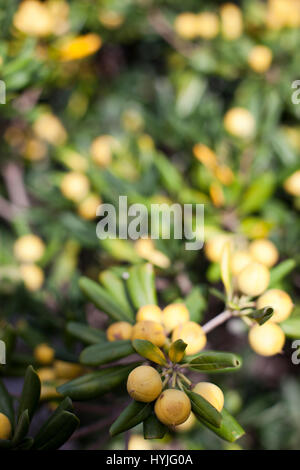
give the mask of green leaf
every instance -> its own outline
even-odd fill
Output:
[[[67,411],[63,410],[51,420],[47,427],[47,440],[43,442],[40,439],[39,443],[34,445],[35,449],[40,450],[54,450],[58,449],[67,441],[77,428],[79,424],[79,420],[74,414]]]
[[[89,326],[79,322],[68,322],[66,329],[69,334],[75,338],[87,344],[96,344],[102,341],[106,340],[106,335],[103,331]]]
[[[119,341],[107,342],[102,342],[88,347],[84,349],[80,355],[80,362],[85,365],[93,366],[106,364],[135,353],[135,351],[130,340],[117,340]]]
[[[83,276],[79,281],[80,288],[87,298],[99,309],[106,313],[112,320],[117,321],[127,321],[133,323],[133,321],[117,302],[114,301],[110,293],[109,293],[103,288],[95,282]]]
[[[231,416],[224,407],[221,413],[222,419],[220,427],[214,426],[204,420],[200,419],[202,423],[216,434],[223,439],[229,442],[234,442],[244,435],[245,433],[244,429],[240,426],[238,422]]]
[[[222,419],[221,414],[206,400],[200,395],[185,388],[185,392],[191,400],[192,409],[197,418],[202,419],[211,424],[217,427],[220,427]]]
[[[31,420],[35,410],[37,407],[40,399],[41,383],[39,378],[36,372],[32,366],[28,366],[26,371],[23,389],[20,401],[18,414],[19,418],[25,410],[28,410],[29,419]]]
[[[293,339],[299,339],[300,337],[300,315],[295,315],[280,323],[280,326],[284,332],[287,336]]]
[[[12,426],[13,428],[14,426],[14,412],[13,401],[11,396],[8,392],[4,384],[0,378],[0,412],[6,415],[10,421]]]
[[[267,307],[257,310],[255,310],[248,314],[247,317],[254,319],[260,325],[262,325],[268,321],[272,316],[274,312],[273,308],[271,307]]]
[[[26,436],[28,432],[30,424],[29,413],[27,408],[26,410],[24,410],[19,419],[13,436],[13,445],[15,446],[19,444]]]
[[[130,296],[133,303],[136,309],[138,309],[142,306],[151,304],[153,305],[157,304],[154,277],[154,270],[152,265],[148,263],[145,264],[131,267],[128,271],[129,277],[127,281],[127,285]]]
[[[166,426],[158,420],[154,413],[152,413],[148,418],[144,420],[143,425],[143,429],[144,439],[162,439],[168,430]]]
[[[170,360],[174,363],[178,363],[183,359],[187,345],[188,344],[184,343],[181,339],[179,339],[174,342],[171,345],[169,349],[168,353]]]
[[[125,284],[122,279],[110,270],[105,270],[107,271],[102,271],[99,277],[100,281],[108,292],[109,292],[114,299],[119,303],[122,308],[132,320],[135,320],[135,314],[129,302],[125,286]]]
[[[188,367],[199,372],[217,372],[238,370],[242,366],[242,361],[240,357],[232,353],[212,351],[205,351],[190,359]]]
[[[149,341],[136,339],[132,343],[133,347],[138,354],[145,358],[162,366],[166,365],[166,359],[162,351],[155,345]]]
[[[201,290],[197,285],[196,287],[192,288],[192,289],[188,295],[184,300],[184,303],[189,311],[190,315],[190,320],[199,323],[201,322],[203,316],[203,312],[205,311],[207,304],[206,300]]]
[[[269,289],[273,287],[295,269],[296,265],[296,261],[292,259],[287,259],[275,267],[271,269],[270,274],[270,278]]]
[[[261,176],[257,177],[244,194],[244,195],[239,208],[241,214],[246,215],[257,211],[263,207],[266,202],[272,195],[274,191],[276,181],[274,175],[271,173],[263,173]]]
[[[132,401],[123,411],[117,419],[112,425],[110,429],[110,434],[112,437],[133,427],[142,422],[150,415],[152,411],[152,407],[150,403],[143,403],[135,401]]]
[[[103,369],[99,371],[84,375],[84,376],[77,378],[58,387],[58,392],[64,396],[68,396],[74,400],[86,400],[95,398],[108,392],[115,387],[119,386],[122,382],[126,381],[129,374],[134,368],[140,365],[140,362],[134,363],[125,366],[121,365]]]
[[[232,292],[231,265],[230,266],[231,261],[231,257],[230,242],[227,242],[224,247],[221,260],[221,278],[224,285],[228,300],[231,300],[232,296]]]

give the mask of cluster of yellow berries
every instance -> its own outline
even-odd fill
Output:
[[[195,354],[204,348],[206,344],[206,336],[200,325],[190,320],[189,312],[185,305],[181,303],[173,303],[162,310],[156,305],[145,305],[138,310],[136,317],[136,322],[133,326],[127,322],[116,322],[109,326],[107,330],[107,337],[109,341],[122,340],[131,340],[140,339],[147,340],[159,347],[163,347],[168,341],[168,335],[171,335],[171,340],[175,341],[179,339],[183,340],[187,345],[186,354],[191,355]]]
[[[40,289],[44,282],[44,273],[40,266],[36,264],[42,257],[45,251],[45,246],[41,238],[33,234],[27,234],[17,239],[14,245],[14,253],[16,258],[20,263],[20,275],[27,289],[31,291],[36,291]]]
[[[178,426],[186,422],[188,419],[193,420],[191,417],[191,403],[189,398],[184,391],[174,388],[169,388],[163,389],[163,383],[159,372],[154,368],[150,366],[139,366],[129,373],[127,384],[127,390],[129,394],[134,400],[147,403],[155,401],[154,410],[159,421],[168,426]],[[198,382],[192,389],[193,392],[199,394],[220,412],[224,404],[224,397],[221,389],[214,384],[206,382]]]

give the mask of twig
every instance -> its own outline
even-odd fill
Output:
[[[215,317],[204,325],[202,327],[202,331],[203,329],[204,333],[207,333],[214,329],[225,322],[233,316],[233,313],[230,311],[225,311]]]
[[[3,170],[3,177],[5,181],[10,200],[15,205],[20,208],[26,208],[30,205],[28,197],[26,191],[23,178],[23,173],[20,167],[15,163],[11,162],[6,165]]]
[[[17,211],[17,208],[11,203],[5,199],[0,196],[0,217],[1,217],[9,222],[13,220],[14,216]]]

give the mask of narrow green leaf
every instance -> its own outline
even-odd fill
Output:
[[[120,341],[108,342],[102,342],[88,347],[84,349],[80,355],[80,362],[85,365],[93,366],[106,364],[135,353],[135,351],[130,340],[118,340]]]
[[[187,394],[191,401],[192,409],[197,418],[200,418],[213,425],[213,426],[220,427],[222,419],[221,414],[206,400],[200,395],[192,391],[185,389],[185,393]]]
[[[280,323],[280,326],[283,330],[285,334],[289,337],[293,339],[299,339],[300,337],[300,315],[296,315],[292,316],[286,320]]]
[[[128,316],[133,320],[135,319],[135,314],[129,301],[126,290],[125,284],[122,279],[110,270],[105,270],[107,271],[102,271],[99,277],[100,281],[105,288],[111,295],[120,305],[122,309],[126,312]]]
[[[123,411],[117,419],[113,424],[110,429],[110,435],[114,436],[127,430],[131,428],[144,421],[152,412],[152,408],[150,403],[144,403],[132,401]]]
[[[24,410],[19,419],[13,436],[13,445],[15,446],[19,444],[26,436],[28,432],[30,424],[29,414],[27,409],[25,410]]]
[[[254,310],[246,316],[253,319],[260,325],[262,325],[268,321],[272,316],[274,312],[274,311],[272,307],[266,307],[258,310]]]
[[[153,413],[144,420],[143,425],[143,429],[144,439],[162,439],[168,430],[166,426],[158,420],[154,413]]]
[[[222,419],[220,427],[214,426],[204,420],[200,419],[202,423],[220,437],[225,440],[229,442],[234,442],[244,435],[245,433],[244,429],[240,426],[238,422],[229,414],[227,410],[223,408],[221,413]]]
[[[296,265],[296,261],[292,259],[288,259],[271,269],[270,274],[270,278],[269,289],[273,287],[295,269]]]
[[[162,366],[166,365],[166,359],[163,353],[157,346],[146,340],[139,340],[137,339],[132,342],[133,347],[138,354],[145,358]]]
[[[199,372],[213,372],[230,371],[239,369],[242,365],[242,361],[240,357],[232,353],[211,351],[204,351],[191,359],[189,362],[189,366],[190,368]]]
[[[128,271],[129,277],[127,280],[127,286],[129,294],[135,308],[137,309],[144,305],[157,304],[154,276],[154,270],[152,265],[148,263],[144,264],[131,267]]]
[[[78,322],[69,322],[66,329],[69,334],[75,338],[87,344],[96,344],[106,339],[106,335],[103,331]]]
[[[11,396],[8,392],[4,384],[0,378],[0,412],[6,415],[10,421],[12,426],[13,428],[14,426],[14,412],[13,401]]]
[[[35,448],[38,450],[55,450],[60,448],[71,436],[79,425],[79,420],[74,414],[64,410],[60,413],[48,424],[47,431],[48,438],[46,442],[41,443],[37,445],[35,443]]]
[[[168,353],[170,360],[174,363],[178,363],[183,359],[187,345],[188,344],[184,343],[181,339],[179,339],[174,342],[171,345],[169,349]]]
[[[239,208],[241,214],[246,215],[255,212],[261,208],[272,195],[275,188],[275,176],[271,173],[265,173],[258,177],[257,177],[244,194],[244,195]]]
[[[19,418],[25,410],[29,410],[28,411],[30,421],[38,404],[40,399],[41,383],[39,378],[36,372],[32,366],[28,366],[26,371],[23,389],[20,401],[18,414]]]

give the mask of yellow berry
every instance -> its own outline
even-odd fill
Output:
[[[284,185],[284,189],[290,194],[297,197],[300,197],[300,170],[294,172],[290,177],[285,180]]]
[[[60,56],[60,60],[64,62],[72,61],[81,59],[95,53],[101,47],[102,43],[101,37],[98,34],[90,33],[70,38],[66,36],[58,49]]]
[[[186,306],[182,303],[176,303],[168,305],[162,312],[163,317],[162,322],[168,334],[175,328],[179,325],[185,323],[189,321],[189,312]]]
[[[199,382],[194,386],[192,391],[200,395],[206,400],[215,408],[220,412],[222,411],[224,404],[224,396],[222,391],[219,387],[212,383],[206,382]]]
[[[220,10],[222,34],[228,40],[234,40],[238,38],[242,35],[243,29],[243,20],[242,13],[239,7],[232,3],[223,4]]]
[[[118,142],[114,136],[108,135],[101,135],[94,139],[91,145],[90,151],[94,162],[95,163],[100,166],[107,167],[111,162],[113,152],[118,146]]]
[[[215,235],[211,238],[205,242],[205,246],[204,246],[206,257],[212,262],[216,263],[220,262],[225,244],[229,241],[230,241],[230,236],[226,234],[217,234],[219,235]]]
[[[90,185],[87,176],[81,173],[77,172],[68,172],[63,178],[61,182],[60,188],[63,195],[67,198],[75,202],[79,202],[83,200],[88,194]]]
[[[120,13],[116,11],[112,10],[104,10],[100,12],[98,17],[100,22],[108,29],[116,29],[120,27],[124,21],[124,16]]]
[[[128,393],[134,400],[142,402],[151,402],[155,400],[160,394],[162,390],[162,383],[161,378],[157,370],[152,367],[148,366],[139,366],[131,371],[128,377],[127,384],[127,389]]]
[[[175,429],[178,432],[187,432],[191,430],[195,425],[197,420],[193,412],[191,412],[188,418],[185,422],[181,424],[176,426]]]
[[[188,418],[191,412],[191,403],[187,395],[182,391],[175,389],[168,389],[163,391],[155,403],[155,413],[159,421],[168,426],[176,426],[185,422]]]
[[[138,339],[142,339],[147,340],[159,347],[162,347],[166,341],[166,337],[165,332],[163,326],[159,323],[151,321],[142,321],[137,323],[133,326],[132,335],[132,340]]]
[[[153,321],[158,323],[162,323],[162,310],[156,305],[146,305],[141,307],[138,311],[136,316],[136,320],[137,322],[144,321]]]
[[[102,202],[99,196],[95,194],[89,194],[85,199],[78,204],[78,212],[81,217],[87,220],[93,220],[96,216],[97,209],[101,203]]]
[[[20,266],[20,271],[22,279],[25,285],[28,290],[33,292],[39,290],[42,286],[44,282],[44,273],[42,269],[38,266],[33,264],[25,264]]]
[[[13,18],[13,23],[16,28],[24,34],[32,36],[41,37],[49,35],[53,32],[54,26],[54,19],[47,5],[36,0],[28,0],[20,3],[19,7]]]
[[[38,137],[53,145],[61,145],[65,142],[67,138],[67,134],[65,129],[60,120],[50,112],[46,113],[40,115],[35,122],[33,126],[33,130]]]
[[[141,435],[136,434],[132,434],[129,439],[128,446],[128,450],[152,450],[152,446],[149,440],[143,439],[145,438]]]
[[[44,367],[37,370],[37,373],[42,383],[43,382],[50,382],[55,380],[56,376],[53,368],[48,368]]]
[[[0,439],[7,440],[8,440],[11,435],[12,428],[11,423],[7,416],[5,414],[1,413],[0,414]]]
[[[201,327],[201,326],[194,322],[189,322],[185,323],[178,326],[173,330],[172,337],[172,342],[176,341],[176,340],[180,339],[186,343],[187,343],[187,347],[185,351],[186,355],[191,355],[195,354],[201,350],[205,347],[207,341],[206,336]]]
[[[285,291],[277,289],[271,289],[266,292],[260,297],[258,299],[257,304],[257,308],[260,309],[264,308],[268,306],[273,308],[274,312],[270,320],[275,323],[279,323],[287,319],[290,315],[292,311],[294,306],[291,298]]]
[[[285,341],[285,336],[283,330],[276,324],[269,321],[262,325],[255,325],[250,329],[248,338],[251,348],[258,354],[264,356],[271,356],[279,353],[282,351]]]
[[[268,47],[261,45],[257,45],[252,48],[248,57],[248,62],[250,66],[255,72],[259,73],[263,73],[267,71],[270,67],[272,60],[272,52]]]
[[[254,117],[247,109],[239,107],[235,107],[230,109],[224,116],[224,126],[227,132],[237,137],[244,138],[246,139],[252,137],[255,131],[256,123]]]
[[[231,266],[232,274],[235,276],[239,274],[244,268],[250,264],[253,260],[248,250],[238,250],[233,253],[231,261]]]
[[[71,380],[82,375],[83,371],[84,371],[83,367],[79,364],[72,363],[64,361],[59,360],[55,360],[53,366],[54,371],[56,378],[60,379],[60,378],[68,380]]]
[[[46,344],[39,344],[34,350],[34,356],[37,362],[41,363],[39,364],[47,365],[52,363],[54,359],[55,353],[54,349],[49,346]]]
[[[22,262],[27,263],[33,263],[39,260],[43,255],[45,250],[45,246],[42,240],[37,236],[32,234],[28,234],[18,238],[14,245],[14,253],[17,259]]]
[[[196,14],[195,27],[195,34],[200,37],[206,39],[212,39],[218,35],[219,31],[219,21],[218,17],[215,13],[211,12],[203,12],[197,15]]]
[[[197,16],[193,13],[187,12],[183,12],[176,17],[174,25],[174,29],[178,35],[184,38],[185,39],[192,39],[196,36]]]
[[[251,263],[238,274],[237,278],[237,282],[239,290],[244,294],[248,296],[254,297],[259,295],[263,293],[267,288],[269,284],[270,280],[270,273],[267,267],[256,262]]]
[[[254,260],[262,264],[263,264],[269,268],[273,267],[277,262],[279,258],[279,254],[277,249],[275,245],[270,241],[266,239],[259,239],[254,241],[249,245],[249,249],[250,253]]]
[[[131,337],[133,332],[133,328],[131,324],[127,322],[123,321],[119,321],[121,322],[116,322],[110,325],[107,330],[106,333],[108,341],[127,340],[131,339]]]

